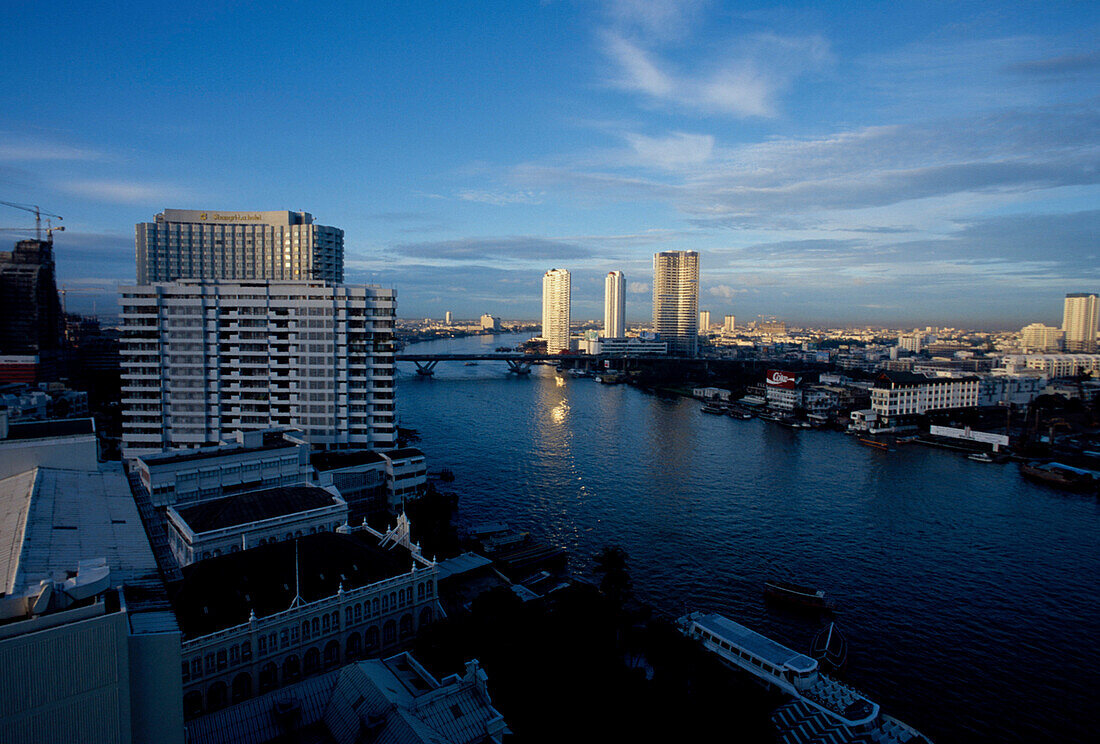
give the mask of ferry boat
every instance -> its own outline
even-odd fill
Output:
[[[701,411],[704,413],[722,415],[724,415],[726,412],[724,408],[718,405],[709,403],[701,407]]]
[[[968,459],[976,462],[987,463],[991,463],[995,462],[994,458],[988,453],[984,452],[976,453],[968,455]]]
[[[775,580],[766,580],[764,586],[764,595],[768,599],[807,609],[816,610],[822,612],[830,612],[835,609],[835,605],[825,597],[825,592],[790,582]]]
[[[838,672],[842,671],[847,661],[847,642],[843,635],[832,621],[827,626],[823,627],[815,636],[812,642],[810,655],[818,661],[820,667],[824,670],[829,670]]]
[[[777,724],[782,742],[818,741],[845,742],[875,742],[879,744],[928,744],[928,740],[909,726],[881,714],[880,706],[853,688],[822,673],[818,662],[719,614],[693,612],[678,619],[677,624],[684,635],[697,641],[728,665],[747,672],[767,687],[777,689],[794,698],[794,702],[777,710],[772,719],[783,718]]]
[[[1052,462],[1044,464],[1038,461],[1020,463],[1020,471],[1024,477],[1056,487],[1079,492],[1096,492],[1100,483],[1100,479],[1095,478],[1090,471],[1056,462]]]
[[[862,438],[858,438],[858,442],[866,446],[885,452],[891,451],[888,444],[884,442],[872,439],[860,437]]]

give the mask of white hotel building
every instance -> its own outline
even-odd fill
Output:
[[[625,276],[622,271],[610,271],[605,279],[604,328],[604,337],[616,339],[625,337],[625,294],[626,290],[625,281]]]
[[[311,446],[326,448],[392,448],[395,443],[393,338],[395,291],[374,286],[346,286],[314,281],[186,281],[120,288],[123,321],[122,356],[123,455],[127,458],[177,447],[196,447],[219,442],[235,431],[296,427]]]
[[[877,417],[880,426],[889,427],[910,423],[916,416],[935,411],[971,408],[979,405],[979,377],[930,377],[904,372],[886,372],[877,377],[871,389],[871,409]]]
[[[570,291],[570,273],[564,269],[551,269],[544,274],[543,283],[542,318],[542,335],[546,342],[548,354],[557,354],[570,349]]]
[[[188,278],[224,279],[229,280],[254,279],[292,280],[310,279],[337,282],[343,281],[343,231],[338,228],[314,224],[312,215],[306,212],[274,211],[234,211],[165,209],[150,223],[138,223],[135,228],[137,283],[144,284]]]

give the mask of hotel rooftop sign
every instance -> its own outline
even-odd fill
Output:
[[[165,209],[163,213],[164,222],[223,224],[245,224],[252,223],[278,225],[308,224],[312,223],[312,216],[307,213],[284,211],[238,211]]]

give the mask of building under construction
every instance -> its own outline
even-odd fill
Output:
[[[35,240],[17,241],[13,251],[0,251],[0,381],[32,383],[56,378],[62,349],[63,318],[57,291],[52,241]]]

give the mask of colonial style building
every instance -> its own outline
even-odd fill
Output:
[[[880,426],[887,427],[909,423],[917,416],[936,411],[972,408],[978,406],[979,388],[979,378],[975,376],[961,377],[930,377],[903,372],[884,372],[877,377],[871,390],[871,409],[877,417]]]

